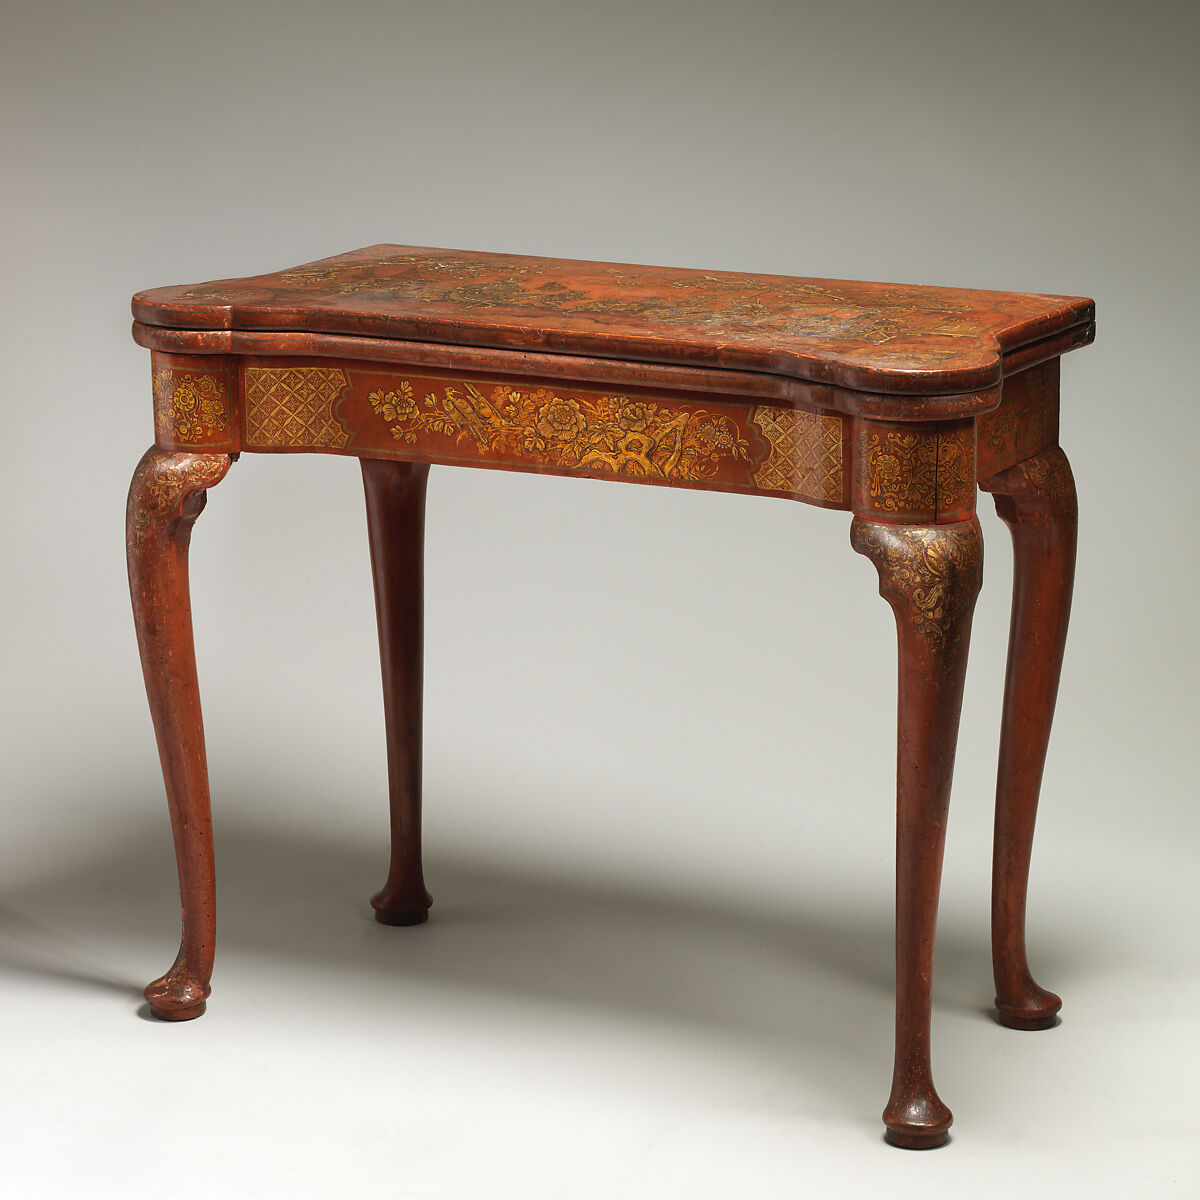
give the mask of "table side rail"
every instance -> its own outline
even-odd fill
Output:
[[[628,386],[603,387],[561,379],[348,359],[244,355],[182,355],[152,352],[156,444],[164,450],[212,453],[311,452],[601,478],[701,489],[777,496],[897,523],[953,522],[969,518],[975,507],[976,481],[1057,443],[1059,360],[1040,364],[1005,380],[998,406],[977,419],[887,422],[820,409],[711,392]]]

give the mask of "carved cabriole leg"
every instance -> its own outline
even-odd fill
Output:
[[[1054,448],[982,481],[980,486],[993,493],[998,513],[1011,530],[1015,557],[1012,617],[1000,749],[996,805],[992,905],[992,943],[998,1020],[1006,1026],[1027,1031],[1056,1025],[1061,999],[1038,986],[1029,970],[1024,936],[1028,877],[1039,792],[1059,682],[1073,587],[1077,524],[1077,502],[1071,469],[1062,449]]]
[[[945,831],[973,608],[982,578],[982,538],[977,519],[946,525],[884,525],[858,516],[850,528],[853,548],[873,560],[880,577],[880,592],[893,608],[898,631],[899,677],[897,785],[896,1044],[892,1092],[883,1116],[890,1144],[911,1149],[933,1148],[946,1142],[953,1115],[936,1094],[930,1066],[931,975]]]
[[[361,463],[365,490],[383,679],[391,821],[391,857],[387,882],[371,901],[378,921],[390,925],[414,925],[426,920],[432,900],[424,886],[421,857],[422,719],[423,652],[423,556],[425,501],[428,466],[423,464],[365,459]]]
[[[182,907],[182,938],[179,953],[170,971],[147,986],[145,995],[155,1016],[169,1020],[189,1020],[204,1013],[213,963],[215,923],[215,892],[209,786],[193,643],[188,577],[188,550],[193,523],[205,506],[206,490],[224,478],[233,459],[230,455],[171,453],[152,448],[146,452],[133,475],[127,507],[127,554],[130,588],[144,677],[161,760],[176,849]]]

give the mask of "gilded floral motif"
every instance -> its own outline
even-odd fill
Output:
[[[222,382],[211,374],[162,368],[153,373],[153,390],[159,435],[178,442],[201,442],[228,429],[229,416],[227,400]]]
[[[393,439],[412,445],[425,432],[474,442],[479,449],[567,469],[603,471],[626,476],[696,481],[715,476],[723,458],[749,462],[749,447],[738,426],[724,416],[701,409],[680,409],[621,396],[586,397],[562,395],[545,388],[526,391],[499,384],[487,395],[472,383],[448,384],[426,394],[418,405],[410,380],[400,380],[394,389],[373,391],[368,397],[372,410],[387,423]]]
[[[420,419],[420,412],[413,397],[413,388],[410,381],[402,380],[397,389],[390,391],[378,390],[371,392],[368,398],[374,412],[383,418],[393,430],[393,436],[408,443],[416,442],[416,428],[404,428],[408,423]],[[395,433],[397,429],[401,430],[400,434]]]
[[[852,523],[851,538],[853,548],[873,561],[880,575],[880,592],[893,606],[899,619],[907,619],[934,649],[945,649],[959,636],[971,612],[982,580],[982,536],[977,519],[961,525],[931,526],[886,526],[858,518]]]
[[[944,424],[936,428],[884,428],[878,432],[869,425],[860,430],[858,443],[859,471],[863,473],[863,485],[874,511],[899,515],[927,515],[932,517],[973,510],[975,497],[975,432],[971,422]]]

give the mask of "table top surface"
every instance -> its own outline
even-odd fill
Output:
[[[267,330],[405,340],[771,372],[845,387],[888,392],[945,392],[991,386],[999,377],[1003,355],[1072,330],[1091,328],[1095,306],[1088,298],[590,262],[382,244],[270,274],[139,292],[133,299],[133,315],[143,324],[193,330]]]

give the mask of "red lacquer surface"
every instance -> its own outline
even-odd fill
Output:
[[[952,1115],[934,1088],[931,1062],[932,976],[941,867],[971,621],[984,561],[976,488],[993,492],[1017,554],[997,793],[993,903],[996,1010],[1002,1024],[1032,1030],[1056,1024],[1060,999],[1034,982],[1026,955],[1025,911],[1031,844],[1072,595],[1077,505],[1069,466],[1058,444],[1059,356],[1093,337],[1092,302],[1081,298],[680,270],[381,245],[270,275],[139,293],[134,337],[151,351],[156,442],[136,471],[128,506],[129,581],[175,835],[184,916],[180,953],[171,969],[146,989],[152,1011],[174,1021],[200,1016],[207,1004],[215,938],[214,869],[207,773],[191,627],[186,552],[205,497],[240,452],[344,454],[362,460],[383,672],[392,840],[387,882],[371,902],[384,924],[421,924],[430,908],[420,856],[424,491],[431,464],[552,473],[782,497],[853,512],[852,545],[874,563],[898,632],[896,1049],[886,1137],[896,1146],[927,1149],[946,1142]]]
[[[847,387],[890,392],[948,392],[993,386],[1000,377],[1002,355],[1071,331],[1089,336],[1094,305],[1086,298],[642,266],[390,245],[377,245],[290,269],[253,277],[141,292],[134,299],[134,316],[146,325],[201,330],[280,330],[532,350],[771,372]]]

